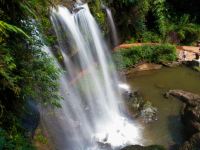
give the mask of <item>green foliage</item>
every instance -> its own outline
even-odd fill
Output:
[[[10,150],[35,150],[35,149],[27,139],[22,135],[18,133],[12,135],[8,135],[5,130],[4,131],[1,127],[0,130],[0,150],[5,150],[3,149]]]
[[[124,5],[127,6],[135,4],[138,0],[116,0],[116,2],[122,6]]]
[[[29,21],[33,19],[39,21],[36,16],[40,16],[43,23],[47,25],[44,33],[47,33],[50,23],[48,20],[48,11],[47,7],[48,5],[46,0],[8,0],[10,1],[0,0],[0,71],[0,150],[30,150],[34,149],[25,136],[25,132],[22,128],[20,122],[20,115],[24,110],[24,106],[28,98],[32,98],[43,104],[60,107],[60,98],[58,91],[59,86],[58,84],[61,71],[55,66],[55,62],[44,52],[42,41],[37,39],[39,36],[34,33],[36,24]]]
[[[104,0],[114,11],[114,17],[122,39],[128,43],[132,40],[128,37],[134,37],[133,42],[137,41],[140,42],[167,42],[179,44],[191,44],[195,42],[200,39],[199,36],[200,35],[199,30],[200,15],[199,14],[200,9],[198,6],[200,2],[193,0],[191,2],[188,0],[179,1],[177,0],[125,0],[121,1],[121,0],[112,1]],[[190,7],[186,4],[195,4]],[[126,40],[129,39],[129,41]]]
[[[104,32],[105,35],[108,31],[108,27],[106,23],[106,15],[102,8],[101,9],[102,5],[101,7],[101,1],[99,0],[93,0],[88,3],[91,11],[98,23],[100,27]]]
[[[7,37],[8,35],[7,31],[8,33],[8,31],[22,34],[23,35],[27,38],[29,38],[29,36],[21,29],[15,26],[9,24],[5,22],[0,20],[0,30],[1,34],[2,34]]]
[[[134,25],[133,23],[136,33],[136,34],[139,38],[143,32],[144,33],[146,30],[146,26],[145,22],[146,22],[145,18],[150,8],[150,4],[148,0],[138,0],[136,4],[135,5],[136,12],[135,21],[133,21]]]
[[[164,38],[166,31],[166,11],[165,0],[155,0],[151,3],[153,4],[152,7],[152,11],[156,18],[156,23],[158,27],[160,35],[161,34]]]
[[[159,63],[172,61],[176,60],[177,56],[176,55],[176,50],[174,46],[166,44],[162,45],[156,45],[148,46],[150,45],[132,47],[128,49],[121,49],[114,52],[113,56],[114,62],[115,62],[118,69],[124,69],[132,67],[136,64],[140,62],[146,61],[148,62]]]
[[[190,17],[188,15],[184,15],[179,19],[176,20],[177,24],[173,24],[173,22],[168,28],[168,32],[169,38],[168,36],[170,42],[174,43],[189,44],[189,45],[196,41],[200,39],[200,26],[196,24],[190,23]]]
[[[41,134],[37,134],[35,137],[35,140],[43,144],[47,144],[48,142],[47,138]]]
[[[169,12],[171,17],[172,17],[171,19],[175,18],[173,17],[177,17],[179,18],[183,16],[183,14],[186,14],[190,16],[193,21],[193,23],[195,23],[199,24],[200,22],[200,12],[199,14],[200,10],[200,1],[198,0],[180,0],[182,1],[178,0],[166,0],[168,4],[169,8]]]
[[[123,34],[121,35],[125,35],[125,39],[128,36],[134,36],[139,41],[143,38],[143,34],[150,32],[154,32],[154,36],[156,33],[158,36],[163,38],[166,34],[167,18],[166,16],[167,12],[165,0],[136,0],[128,1],[130,0],[125,1],[121,1],[117,0],[119,1],[114,1],[109,5],[117,10],[114,12],[116,12],[115,17],[117,21],[118,27]],[[148,20],[147,18],[149,14],[153,15],[153,20],[152,18]],[[153,29],[149,29],[149,24],[153,24],[152,23],[154,24]]]
[[[150,32],[145,32],[143,33],[141,38],[141,42],[147,42],[160,43],[162,38],[157,34],[153,32],[148,31]]]
[[[20,77],[16,75],[12,74],[12,72],[16,69],[16,65],[14,61],[14,59],[10,53],[10,50],[6,47],[3,45],[1,45],[0,48],[1,49],[0,54],[0,75],[2,79],[0,81],[1,86],[4,88],[8,88],[13,91],[15,92],[13,93],[19,94],[20,88],[17,84],[17,81]]]
[[[126,44],[129,44],[137,42],[136,38],[134,37],[129,37],[129,40],[125,41]]]
[[[25,61],[26,66],[24,66],[22,70],[18,69],[22,72],[21,75],[23,79],[23,83],[22,92],[25,97],[30,97],[30,96],[39,101],[47,105],[48,104],[52,104],[52,105],[60,107],[59,102],[61,98],[58,93],[59,82],[58,80],[61,72],[55,65],[55,64],[54,60],[50,58],[47,54],[43,52],[39,49],[40,50],[35,50],[35,54],[30,64],[27,64]]]

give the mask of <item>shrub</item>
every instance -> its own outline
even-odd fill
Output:
[[[137,40],[135,37],[129,37],[128,40],[125,41],[126,44],[134,43],[138,41]]]
[[[148,45],[132,47],[127,49],[121,49],[116,51],[113,55],[113,59],[116,64],[117,68],[121,70],[122,69],[126,69],[131,67],[140,62],[146,61],[147,62],[159,63],[166,62],[175,61],[177,57],[176,54],[176,48],[173,46],[168,44],[164,44],[162,45]]]
[[[5,150],[3,149],[10,150],[35,150],[35,149],[27,139],[19,133],[18,132],[11,135],[7,134],[8,133],[4,130],[0,128],[0,150]]]
[[[190,19],[188,15],[185,15],[179,19],[176,24],[169,24],[167,31],[168,33],[169,42],[174,43],[189,44],[189,45],[196,41],[200,39],[200,26],[196,24],[190,22]]]
[[[159,35],[153,32],[149,32],[151,31],[147,32],[144,32],[142,35],[141,42],[149,42],[160,43],[161,41],[161,39]]]

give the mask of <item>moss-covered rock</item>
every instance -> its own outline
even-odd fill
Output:
[[[128,98],[126,102],[127,106],[129,109],[132,115],[133,116],[140,119],[145,123],[147,123],[151,122],[155,120],[157,120],[157,108],[154,107],[150,101],[145,101],[141,95],[137,92],[133,92],[134,94],[130,97]]]
[[[182,112],[181,117],[182,123],[185,125],[184,132],[187,137],[187,140],[180,146],[179,150],[199,150],[200,148],[200,108],[200,95],[181,90],[170,90],[167,94],[173,96],[185,103],[185,106]]]
[[[200,72],[200,67],[196,66],[192,68],[195,69],[193,70]]]

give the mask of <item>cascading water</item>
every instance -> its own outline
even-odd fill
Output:
[[[57,110],[53,113],[45,111],[45,117],[43,117],[46,126],[48,130],[49,135],[54,142],[56,149],[63,150],[69,149],[72,150],[91,150],[106,149],[99,146],[102,145],[109,145],[114,150],[129,144],[141,144],[140,137],[140,129],[134,122],[126,118],[123,113],[125,109],[118,86],[119,81],[107,47],[101,35],[101,31],[99,30],[98,26],[90,12],[87,3],[78,7],[76,13],[70,13],[70,11],[64,7],[60,6],[56,9],[52,9],[51,18],[58,40],[64,61],[64,68],[66,71],[62,77],[60,86],[62,95],[64,99],[61,103],[62,107],[61,109]]]
[[[119,41],[116,28],[114,20],[112,14],[111,10],[107,7],[105,7],[106,12],[110,26],[112,35],[112,38],[114,46],[118,46],[116,45],[119,44]]]

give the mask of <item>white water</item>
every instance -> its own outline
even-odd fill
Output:
[[[112,14],[111,10],[107,7],[105,7],[107,15],[111,30],[113,42],[114,46],[117,46],[119,43],[119,41],[116,28],[114,20]]]
[[[103,39],[97,24],[90,12],[88,7],[86,4],[79,7],[83,7],[75,14],[69,12],[69,10],[64,7],[60,6],[56,9],[53,9],[51,15],[51,19],[56,32],[59,44],[64,60],[64,68],[66,72],[61,79],[60,86],[62,95],[64,99],[62,102],[62,108],[53,112],[44,111],[45,117],[43,118],[48,131],[48,133],[55,145],[56,149],[63,150],[69,149],[70,150],[92,150],[105,149],[98,146],[104,144],[109,144],[113,150],[130,144],[141,144],[140,128],[132,121],[127,118],[124,113],[125,109],[122,98],[120,94],[118,85],[119,81],[107,47]],[[49,51],[48,53],[52,55]]]

